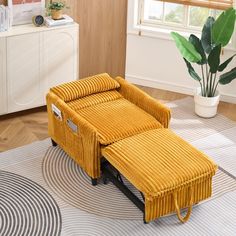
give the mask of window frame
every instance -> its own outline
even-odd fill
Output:
[[[155,27],[160,26],[158,27],[165,26],[163,27],[168,27],[168,26],[177,28],[180,30],[190,29],[192,30],[199,31],[200,33],[201,27],[193,26],[189,25],[190,17],[189,18],[190,11],[190,7],[193,7],[188,5],[183,5],[184,9],[184,15],[183,24],[181,24],[173,22],[167,22],[164,20],[165,16],[164,17],[165,8],[165,4],[169,2],[163,2],[159,1],[163,4],[163,15],[161,20],[145,20],[144,17],[144,9],[145,1],[147,0],[139,0],[139,12],[140,22],[141,24]],[[215,17],[215,14],[211,16]],[[213,9],[208,9],[211,10]]]
[[[138,31],[139,36],[140,35],[160,38],[169,39],[171,40],[170,33],[172,31],[176,31],[180,33],[184,36],[187,37],[191,34],[195,34],[200,37],[201,33],[201,27],[190,26],[189,23],[189,18],[190,10],[189,12],[190,6],[188,6],[184,5],[185,9],[184,10],[184,20],[183,25],[177,24],[179,23],[164,22],[164,15],[163,13],[162,20],[158,21],[159,20],[149,20],[145,22],[144,19],[144,1],[146,0],[132,0],[134,4],[130,4],[133,6],[134,13],[133,11],[133,16],[134,22],[132,31]],[[236,51],[236,30],[235,28],[235,32],[232,38],[231,43],[224,49],[228,50],[231,50]],[[234,0],[234,8],[236,5],[236,1]],[[131,27],[128,27],[128,31],[129,29]],[[163,12],[164,14],[164,10],[163,8]]]

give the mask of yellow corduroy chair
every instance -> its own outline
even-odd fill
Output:
[[[194,204],[211,196],[212,192],[212,178],[216,170],[216,166],[209,158],[176,135],[168,129],[170,118],[170,110],[166,107],[120,77],[113,79],[106,73],[55,87],[51,89],[47,96],[47,103],[49,122],[49,132],[54,145],[59,144],[86,172],[92,179],[93,186],[97,184],[97,178],[101,176],[101,168],[103,173],[104,183],[109,179],[144,212],[144,222],[148,222],[166,214],[176,211],[180,222],[186,222],[189,218]],[[121,174],[127,178],[141,193],[143,197],[143,202],[124,185]],[[180,209],[188,206],[188,211],[185,217],[181,216]]]
[[[158,128],[168,128],[170,117],[170,110],[166,107],[133,85],[130,84],[119,76],[115,80],[105,73],[65,84],[50,89],[50,91],[47,95],[47,104],[49,123],[49,134],[54,142],[60,145],[86,172],[92,178],[94,185],[97,179],[101,174],[100,169],[101,147],[145,131]]]

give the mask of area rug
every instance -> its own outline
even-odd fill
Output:
[[[51,235],[74,236],[81,235],[97,235],[101,236],[124,235],[177,235],[227,235],[235,235],[236,231],[236,137],[236,123],[220,115],[212,119],[202,119],[193,114],[191,97],[167,104],[172,108],[172,118],[171,127],[176,133],[195,146],[206,153],[221,166],[213,180],[213,198],[194,207],[193,213],[188,223],[180,224],[175,215],[163,217],[146,225],[142,223],[142,213],[121,193],[111,184],[105,185],[101,183],[95,187],[91,186],[90,180],[80,167],[58,147],[52,147],[49,139],[5,152],[0,154],[0,236],[19,235]],[[130,185],[132,192],[136,190]]]

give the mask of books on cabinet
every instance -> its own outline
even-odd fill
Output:
[[[67,15],[63,14],[65,15],[62,15],[62,18],[57,20],[52,19],[51,16],[45,17],[45,24],[47,27],[51,27],[64,25],[73,23],[75,21],[72,18]]]

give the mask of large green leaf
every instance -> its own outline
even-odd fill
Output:
[[[232,60],[236,55],[235,53],[234,55],[227,60],[219,66],[218,71],[221,72],[225,69]]]
[[[203,28],[201,38],[202,45],[204,49],[204,50],[208,55],[211,51],[212,47],[212,28],[215,21],[216,20],[212,17],[208,17],[206,22]]]
[[[216,73],[218,70],[220,63],[221,46],[222,45],[217,45],[217,46],[213,48],[208,57],[208,63],[210,67],[210,72],[212,73]]]
[[[198,62],[202,60],[201,56],[196,50],[194,46],[185,38],[179,34],[175,32],[171,32],[171,35],[175,41],[177,47],[184,58],[190,62]]]
[[[219,83],[223,85],[228,84],[233,80],[236,79],[236,67],[230,71],[226,73],[221,75],[219,81]]]
[[[192,34],[191,34],[189,38],[189,42],[193,44],[198,53],[201,55],[202,59],[201,61],[197,62],[198,64],[202,65],[206,63],[207,61],[206,55],[203,48],[202,44],[199,38],[196,36]]]
[[[213,41],[216,45],[221,44],[223,48],[225,46],[229,43],[229,42],[232,36],[234,29],[236,17],[236,12],[234,8],[229,8],[229,9],[225,11],[218,17],[213,26],[212,31],[212,37]]]
[[[191,77],[196,80],[199,81],[201,81],[201,79],[197,73],[195,71],[190,62],[188,62],[184,57],[184,60],[188,68],[188,71]]]

